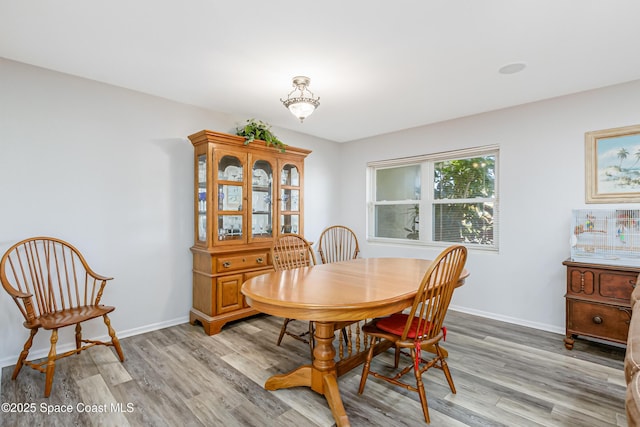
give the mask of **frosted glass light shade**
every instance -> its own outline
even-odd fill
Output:
[[[315,106],[313,104],[305,102],[299,102],[288,105],[288,108],[292,114],[301,120],[301,121],[312,114],[315,110]]]

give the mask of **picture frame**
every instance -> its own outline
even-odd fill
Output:
[[[623,127],[594,131],[585,132],[585,175],[586,180],[585,199],[586,203],[640,203],[640,125],[632,125]]]

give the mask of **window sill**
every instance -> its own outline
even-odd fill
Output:
[[[415,240],[384,238],[368,237],[366,241],[371,244],[390,247],[394,246],[403,247],[411,247],[434,248],[443,249],[456,244],[461,244],[471,251],[499,253],[499,247],[494,246],[447,242],[426,242]]]

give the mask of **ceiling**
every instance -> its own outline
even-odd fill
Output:
[[[320,1],[262,0],[104,0],[0,0],[0,57],[10,59],[234,115],[239,121],[255,117],[276,126],[339,142],[348,141],[639,79],[640,75],[640,1],[636,0],[381,0],[324,0]],[[292,90],[292,77],[303,74],[311,78],[310,90],[320,97],[320,108],[302,124],[278,100]],[[516,74],[500,74],[497,69],[513,62],[524,62],[527,68]]]

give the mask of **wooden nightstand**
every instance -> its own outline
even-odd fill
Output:
[[[575,336],[581,335],[619,343],[626,344],[631,314],[630,297],[636,283],[640,268],[632,267],[583,263],[567,260],[562,263],[567,267],[566,320],[566,329],[565,348],[572,350]]]

